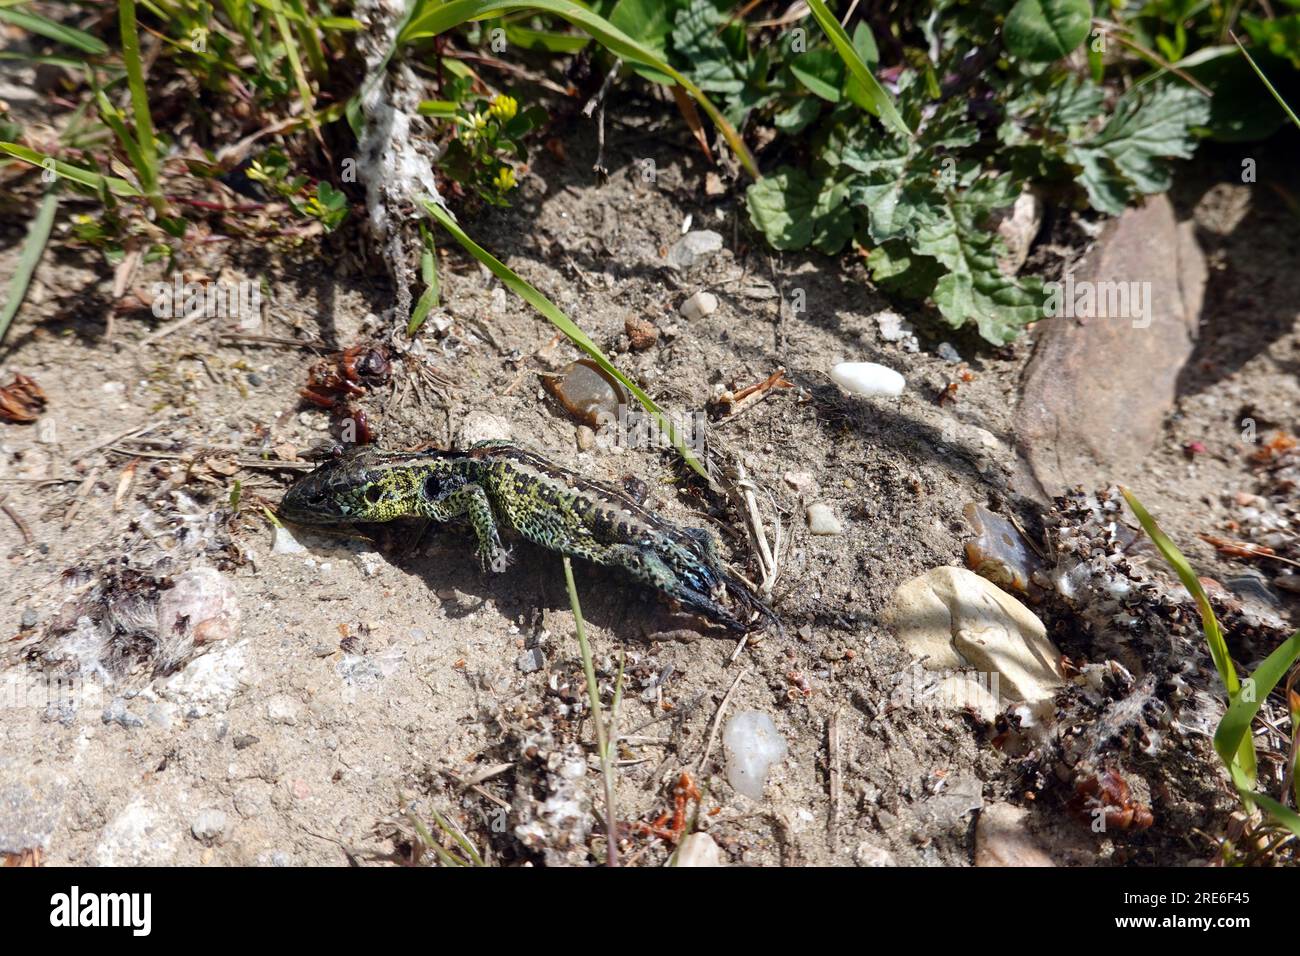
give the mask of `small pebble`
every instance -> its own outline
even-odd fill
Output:
[[[461,424],[460,431],[461,447],[466,448],[479,441],[492,440],[502,440],[507,441],[512,438],[512,429],[510,423],[501,417],[484,411],[472,411],[466,415]]]
[[[654,324],[641,317],[630,316],[625,319],[625,331],[628,336],[633,351],[642,351],[651,347],[657,342],[659,333]]]
[[[561,404],[572,415],[582,423],[592,427],[600,425],[603,419],[610,422],[617,421],[619,405],[628,402],[622,386],[612,379],[590,359],[581,359],[566,365],[557,376],[543,376],[542,384]]]
[[[113,699],[103,711],[101,717],[103,724],[109,724],[116,723],[125,728],[131,729],[143,726],[143,719],[127,711],[125,699],[118,697]]]
[[[889,342],[897,343],[907,352],[919,352],[919,342],[915,334],[914,326],[899,314],[888,309],[873,316],[877,324],[882,339]]]
[[[803,496],[817,492],[818,482],[811,472],[788,472],[783,475],[783,481],[794,491]]]
[[[821,502],[815,502],[807,507],[806,514],[809,530],[812,535],[830,536],[842,534],[843,529],[841,524],[828,504]]]
[[[260,738],[254,735],[249,734],[245,734],[234,737],[232,742],[235,750],[243,750],[259,742]]]
[[[737,713],[727,722],[723,735],[728,781],[736,791],[754,800],[761,800],[767,776],[771,765],[785,759],[788,752],[787,744],[768,715],[758,711],[749,710]]]
[[[902,375],[895,371],[879,364],[864,362],[845,362],[835,365],[831,371],[831,379],[848,392],[869,397],[881,396],[896,397],[902,394],[906,383]]]
[[[516,661],[516,665],[521,672],[526,673],[531,673],[539,670],[544,666],[545,660],[540,648],[532,648],[525,651],[519,655]]]
[[[277,525],[275,530],[272,550],[274,554],[298,554],[305,553],[306,549],[284,525]]]
[[[684,838],[677,852],[675,863],[676,867],[721,867],[727,864],[720,848],[709,834],[695,831]]]
[[[594,430],[586,425],[578,425],[576,429],[576,441],[579,449],[585,451],[592,449],[596,444],[596,436]]]
[[[716,311],[718,304],[716,296],[706,291],[700,291],[687,298],[680,307],[680,313],[686,320],[695,320],[709,315]]]
[[[191,822],[191,833],[196,840],[208,845],[222,842],[228,825],[226,814],[220,810],[209,808],[199,811]]]
[[[32,608],[28,608],[23,611],[20,624],[23,629],[29,629],[34,628],[37,624],[39,619],[36,611]]]
[[[723,248],[723,239],[719,233],[709,230],[698,230],[689,232],[683,236],[670,248],[667,258],[668,265],[675,269],[688,269],[704,261]]]
[[[936,354],[945,361],[951,364],[957,364],[963,361],[959,352],[949,342],[943,342],[937,347]]]

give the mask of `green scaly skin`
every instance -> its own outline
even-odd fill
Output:
[[[759,625],[741,620],[718,601],[726,592],[751,616],[780,625],[776,616],[740,581],[723,569],[712,534],[700,528],[681,528],[654,515],[614,488],[578,476],[508,442],[489,441],[476,443],[467,451],[395,453],[364,446],[339,454],[300,479],[288,490],[278,509],[283,519],[296,524],[337,527],[415,517],[443,522],[465,517],[475,532],[478,556],[486,571],[505,572],[511,553],[501,545],[501,529],[508,529],[542,547],[599,564],[622,568],[641,584],[661,592],[734,632],[745,633]]]

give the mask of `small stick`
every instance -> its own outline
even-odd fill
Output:
[[[832,853],[838,852],[838,836],[837,827],[842,796],[842,771],[840,746],[841,742],[839,723],[840,712],[837,708],[832,714],[828,722],[827,731],[828,762],[830,810],[828,824],[830,835],[830,846]]]
[[[743,678],[748,674],[748,670],[742,670],[737,676],[721,701],[715,714],[706,744],[697,764],[696,773],[697,778],[701,776],[703,767],[712,749],[726,708],[732,696]]]
[[[0,508],[13,522],[16,525],[23,537],[25,545],[30,545],[33,539],[28,526],[25,522],[12,508],[7,502],[8,492],[4,496],[0,497]]]
[[[223,332],[218,335],[219,340],[232,343],[241,343],[275,345],[304,348],[314,350],[326,350],[330,348],[325,342],[318,340],[301,340],[283,337],[242,333]]]
[[[85,497],[89,492],[98,478],[102,467],[97,465],[92,468],[74,494],[74,500],[65,514],[62,524],[62,529],[67,530],[75,518]]]
[[[738,458],[736,462],[737,474],[736,488],[740,493],[745,505],[745,513],[751,536],[757,550],[762,581],[759,589],[769,597],[776,578],[775,561],[767,541],[755,494],[756,486],[748,476],[742,463]]]
[[[619,57],[605,77],[598,92],[584,107],[583,112],[590,119],[594,110],[596,114],[597,154],[592,169],[602,184],[609,179],[609,172],[604,163],[605,139],[605,97],[623,63]]]
[[[72,454],[70,460],[75,461],[95,452],[129,438],[144,434],[156,428],[156,423],[133,427],[117,435],[91,445]]]

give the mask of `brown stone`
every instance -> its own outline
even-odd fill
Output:
[[[630,316],[625,319],[625,331],[629,338],[632,349],[638,351],[644,350],[653,346],[658,341],[658,330],[652,323],[642,318]]]
[[[1027,369],[1015,425],[1019,448],[1031,474],[1020,490],[1042,497],[1079,483],[1091,488],[1133,480],[1156,441],[1174,401],[1178,374],[1192,352],[1206,280],[1206,266],[1188,223],[1178,224],[1168,198],[1159,194],[1107,224],[1097,242],[1063,284],[1062,304],[1055,316],[1040,323],[1034,354]],[[1142,312],[1137,309],[1138,296],[1129,298],[1126,310],[1121,288],[1141,293]]]

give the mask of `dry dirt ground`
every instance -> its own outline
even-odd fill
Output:
[[[49,255],[7,341],[0,372],[32,375],[50,398],[41,423],[0,426],[1,495],[30,528],[31,541],[0,517],[5,565],[0,635],[11,640],[0,729],[0,830],[40,848],[49,863],[362,864],[410,859],[414,816],[429,825],[433,808],[457,822],[492,862],[592,862],[600,857],[600,777],[588,745],[592,732],[561,564],[554,555],[522,545],[508,574],[482,575],[464,530],[391,528],[367,542],[301,535],[305,552],[277,553],[259,502],[274,503],[293,472],[233,465],[327,442],[328,415],[298,398],[314,353],[293,338],[343,347],[386,330],[388,282],[334,265],[351,257],[331,241],[323,249],[213,243],[197,271],[264,279],[269,291],[259,334],[291,343],[231,339],[229,323],[206,320],[146,342],[162,324],[146,314],[118,317],[112,342],[103,337],[111,273],[93,253]],[[1060,862],[1193,862],[1213,857],[1212,844],[1185,830],[1099,837],[1069,817],[1058,799],[1027,801],[1012,766],[973,716],[896,706],[890,699],[911,662],[880,619],[896,585],[935,566],[961,564],[967,501],[1010,507],[1033,525],[1032,506],[1008,489],[1015,462],[1009,423],[1030,341],[996,352],[911,314],[923,334],[916,354],[882,340],[873,315],[891,305],[868,288],[858,262],[768,253],[749,233],[738,194],[705,195],[706,167],[681,129],[610,128],[608,184],[591,180],[594,145],[584,134],[569,141],[567,163],[540,150],[513,207],[467,218],[469,232],[560,305],[660,402],[675,412],[699,411],[717,390],[758,383],[782,366],[794,384],[710,433],[719,447],[745,460],[783,534],[774,602],[790,633],[735,652],[735,640],[698,629],[614,573],[581,565],[576,574],[603,688],[612,687],[620,649],[628,659],[616,806],[621,821],[651,821],[673,807],[673,784],[689,770],[704,792],[699,822],[735,864],[970,864],[976,807],[1006,801],[1034,807],[1029,824]],[[1198,366],[1143,484],[1149,505],[1207,575],[1239,574],[1193,536],[1215,524],[1223,494],[1250,482],[1232,435],[1240,408],[1254,405],[1295,426],[1297,337],[1294,215],[1262,187],[1222,184],[1204,164],[1178,199],[1197,220],[1213,266],[1206,310],[1215,368]],[[542,319],[454,248],[441,257],[444,307],[420,334],[416,354],[396,360],[394,383],[361,399],[385,447],[450,443],[489,414],[505,421],[516,438],[568,468],[615,484],[632,475],[646,482],[656,511],[719,532],[725,554],[744,568],[750,553],[739,517],[661,449],[578,450],[574,421],[540,388],[538,375],[578,355]],[[86,590],[141,587],[128,569],[175,577],[202,565],[217,569],[236,607],[201,649],[182,649],[173,674],[155,660],[123,665],[110,686],[42,699],[28,652],[56,626],[75,626]],[[728,786],[710,730],[725,694],[728,709],[768,712],[790,747],[757,803]],[[843,359],[877,361],[903,371],[909,385],[899,400],[849,398],[827,379],[830,365]],[[724,250],[693,271],[675,272],[664,261],[686,218],[724,235]],[[839,536],[810,536],[787,473],[810,473],[845,529]],[[1233,802],[1207,747],[1180,758],[1203,762],[1207,801],[1199,825],[1215,833]],[[623,858],[662,864],[672,848],[630,828]],[[701,288],[718,295],[718,311],[690,322],[677,313],[682,301]],[[659,343],[632,353],[623,328],[629,315],[655,324]],[[0,256],[0,279],[13,270],[22,231],[11,223]],[[974,377],[935,353],[945,339],[958,350]],[[589,772],[557,784],[576,752]],[[1182,447],[1196,439],[1215,451],[1190,462]],[[778,308],[802,289],[806,313]],[[949,382],[960,382],[956,402],[935,401]],[[240,515],[228,514],[234,481],[240,480]],[[636,161],[649,157],[658,175],[647,183]],[[119,494],[124,469],[136,459],[134,481]],[[148,265],[137,285],[165,277]]]

